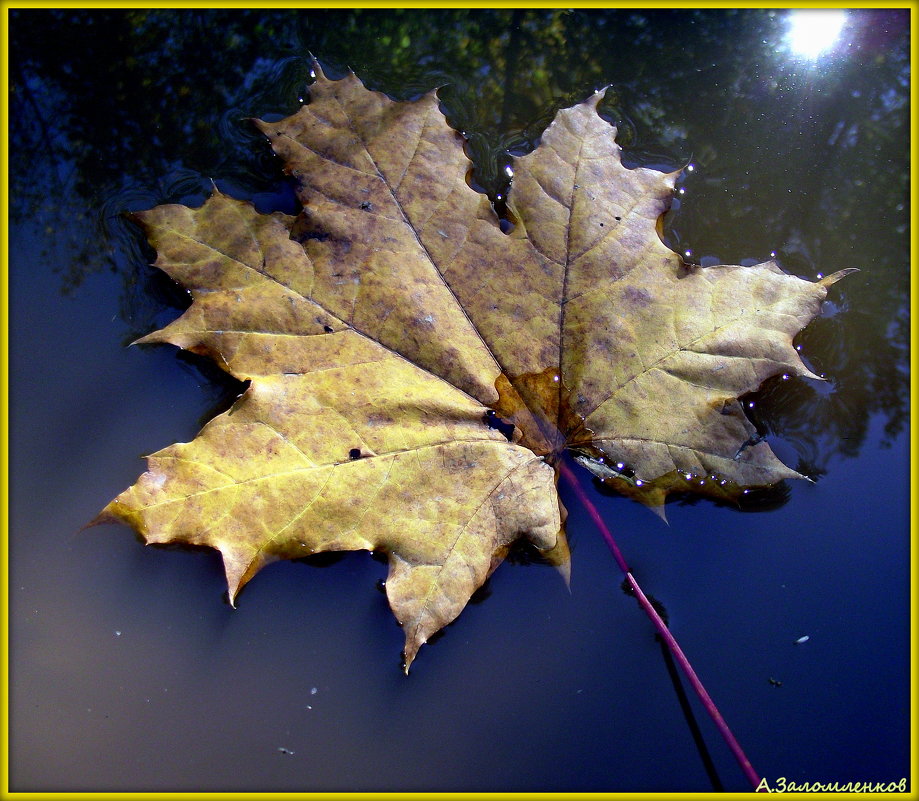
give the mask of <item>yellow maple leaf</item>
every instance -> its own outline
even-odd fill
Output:
[[[404,104],[365,89],[355,75],[329,81],[318,68],[310,103],[279,123],[256,122],[297,182],[301,215],[258,214],[252,206],[215,192],[200,209],[166,205],[136,215],[158,253],[156,265],[190,290],[194,303],[177,321],[143,338],[208,355],[250,387],[229,411],[210,421],[192,442],[173,445],[148,457],[148,472],[107,506],[96,521],[126,521],[150,543],[180,542],[213,547],[222,553],[231,599],[268,562],[328,551],[370,549],[388,554],[387,598],[405,633],[405,670],[427,638],[453,620],[521,536],[566,570],[568,556],[554,468],[565,449],[624,492],[655,506],[677,488],[725,494],[799,475],[778,460],[744,415],[737,398],[778,373],[811,376],[792,345],[792,337],[817,314],[827,289],[845,270],[814,283],[785,274],[776,264],[691,268],[661,242],[655,227],[669,203],[676,175],[622,167],[614,129],[596,114],[602,92],[558,114],[533,153],[515,160],[508,208],[515,226],[506,235],[488,199],[469,188],[462,137],[446,124],[434,93]]]

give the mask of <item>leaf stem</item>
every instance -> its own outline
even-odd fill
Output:
[[[645,595],[630,570],[612,534],[574,472],[565,462],[561,461],[559,465],[560,473],[572,488],[605,540],[639,603],[650,619],[683,671],[694,690],[752,786],[756,789],[760,784],[760,778],[692,667],[684,653],[664,622]]]

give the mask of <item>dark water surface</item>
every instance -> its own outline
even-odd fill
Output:
[[[478,187],[494,196],[505,191],[507,152],[527,153],[556,111],[609,84],[606,112],[631,163],[670,169],[689,163],[664,226],[668,243],[701,264],[763,262],[773,253],[787,271],[811,278],[850,266],[862,271],[832,288],[824,315],[797,338],[806,361],[829,381],[772,380],[752,398],[751,416],[784,461],[814,478],[757,497],[742,510],[700,501],[668,504],[668,526],[645,509],[586,484],[644,588],[665,605],[676,636],[760,774],[773,781],[898,781],[909,772],[909,405],[908,11],[851,11],[835,47],[816,57],[794,50],[788,11],[505,11],[383,12],[19,10],[10,14],[10,764],[11,790],[710,790],[713,784],[685,719],[651,625],[620,588],[621,574],[586,515],[563,487],[573,555],[571,594],[551,567],[522,560],[502,566],[443,638],[423,648],[408,679],[398,669],[403,636],[375,585],[387,568],[363,552],[324,564],[278,563],[261,572],[230,610],[219,560],[214,552],[142,548],[123,526],[79,529],[144,469],[140,455],[192,437],[239,389],[211,365],[165,346],[126,348],[127,343],[179,314],[184,296],[146,264],[153,255],[121,212],[168,202],[201,203],[211,184],[266,209],[296,210],[278,161],[245,118],[289,115],[308,91],[311,52],[333,77],[352,67],[367,85],[405,100],[437,86],[450,123],[467,134]],[[725,789],[746,790],[745,779],[694,701],[704,739]]]

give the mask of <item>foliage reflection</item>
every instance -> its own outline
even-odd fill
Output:
[[[142,269],[151,253],[124,212],[170,201],[203,199],[213,178],[228,193],[252,199],[260,209],[297,210],[281,167],[246,118],[287,115],[308,95],[311,52],[319,56],[331,77],[352,67],[368,86],[404,99],[437,87],[450,123],[466,133],[476,186],[494,198],[507,192],[509,154],[529,152],[557,110],[577,102],[598,87],[610,85],[603,114],[618,126],[627,161],[671,169],[690,163],[663,228],[666,242],[698,263],[754,263],[775,255],[786,270],[811,278],[853,265],[863,271],[832,289],[833,314],[815,321],[798,339],[805,359],[831,382],[771,381],[751,399],[750,416],[761,430],[791,440],[799,455],[799,470],[819,476],[833,452],[854,457],[865,438],[870,414],[883,412],[888,438],[906,425],[908,386],[909,11],[853,11],[834,52],[812,60],[796,58],[787,45],[788,13],[780,10],[450,10],[438,11],[46,10],[10,12],[10,220],[38,231],[59,272],[62,292],[73,292],[92,271],[111,268],[125,276],[123,311],[132,338],[161,324],[164,304],[175,309],[185,302]]]

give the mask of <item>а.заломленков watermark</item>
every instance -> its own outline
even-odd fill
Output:
[[[756,792],[845,792],[868,793],[883,793],[906,792],[908,787],[907,781],[905,777],[897,781],[883,782],[848,781],[812,781],[800,782],[789,780],[784,777],[779,777],[771,783],[764,777],[756,788]]]

